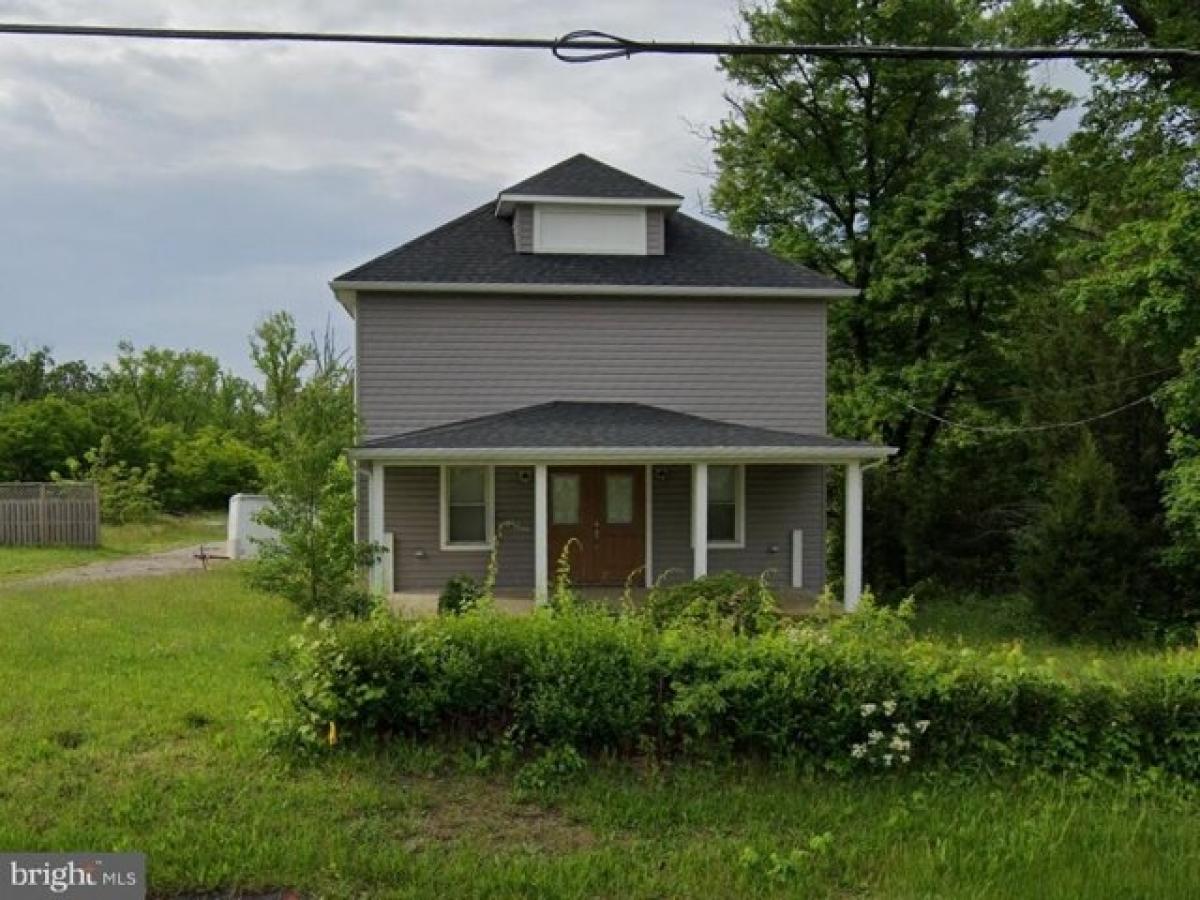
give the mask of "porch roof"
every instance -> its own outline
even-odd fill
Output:
[[[367,441],[350,452],[355,458],[388,460],[422,458],[536,461],[542,459],[658,461],[724,459],[831,462],[885,457],[895,452],[894,448],[863,442],[730,423],[643,404],[627,402],[554,401]]]

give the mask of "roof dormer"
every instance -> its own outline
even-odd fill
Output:
[[[512,218],[515,251],[538,254],[661,255],[665,252],[665,219],[683,202],[680,196],[580,154],[499,193],[495,215]]]

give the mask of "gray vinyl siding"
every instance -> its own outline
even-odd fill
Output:
[[[484,576],[488,557],[488,551],[445,551],[440,548],[440,473],[437,467],[386,467],[385,472],[384,531],[393,533],[395,542],[394,585],[396,590],[440,589],[451,576],[465,573],[481,580]],[[533,486],[529,468],[523,481],[517,467],[496,467],[495,472],[495,520],[501,535],[497,582],[498,586],[528,586],[533,584]]]
[[[514,207],[513,222],[513,228],[515,248],[518,253],[533,253],[533,207],[529,204],[519,204]]]
[[[648,255],[663,255],[665,251],[665,212],[661,209],[647,208],[646,215],[647,234],[646,239],[646,251]]]
[[[708,572],[734,571],[753,576],[768,572],[772,584],[781,588],[792,585],[791,532],[799,528],[803,533],[803,587],[819,593],[825,582],[825,487],[823,466],[755,465],[746,467],[745,494],[745,547],[740,549],[709,549]],[[652,498],[654,577],[675,580],[692,577],[691,520],[691,468],[687,466],[659,467],[666,477],[654,477]]]
[[[690,544],[690,466],[662,466],[652,469],[652,551],[653,557],[652,574],[654,581],[674,582],[691,578],[694,569]]]
[[[356,328],[359,411],[365,437],[379,437],[554,400],[634,401],[731,422],[817,434],[825,433],[825,303],[818,300],[699,298],[526,297],[454,295],[389,295],[363,293],[358,296]]]

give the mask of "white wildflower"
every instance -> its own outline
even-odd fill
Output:
[[[853,745],[851,752],[853,758],[860,759],[866,756],[868,751],[867,745],[861,743]]]
[[[891,766],[893,759],[893,755],[889,753],[883,755],[882,759],[885,766]]]
[[[884,733],[879,730],[872,730],[868,735],[868,744],[875,744],[884,739]]]
[[[897,702],[894,700],[886,700],[882,705],[885,715],[890,716],[894,714],[897,708]]]
[[[904,722],[900,722],[895,724],[895,730],[896,734],[901,735],[907,735],[909,732],[909,728]]]
[[[929,720],[921,720],[914,723],[918,731],[923,734],[926,731],[930,724]]]
[[[902,755],[900,758],[902,763],[907,764],[911,761],[910,755]]]
[[[874,714],[878,708],[875,703],[866,703],[861,706],[861,714],[864,718]]]
[[[893,750],[900,751],[907,749],[908,742],[899,736],[895,736],[890,741],[889,745]]]

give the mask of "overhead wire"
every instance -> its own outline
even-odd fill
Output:
[[[252,43],[275,42],[549,51],[559,60],[570,63],[586,63],[647,54],[673,55],[784,56],[831,58],[982,61],[1005,60],[1037,61],[1058,59],[1128,61],[1200,62],[1200,50],[1186,47],[1031,46],[924,46],[920,45],[723,42],[638,40],[592,29],[575,30],[554,38],[282,30],[181,28],[45,23],[0,22],[0,35]]]
[[[973,400],[980,405],[987,405],[1041,400],[1087,393],[1137,381],[1171,372],[1179,372],[1179,365],[1171,365],[1119,378],[1109,379],[1068,387],[1024,391],[1001,396]]]
[[[989,426],[960,422],[918,407],[896,395],[890,395],[909,410],[914,413],[938,422],[947,427],[979,433],[1008,434],[1033,433],[1079,427],[1108,418],[1153,400],[1157,392],[1153,392],[1103,412],[1074,420],[1023,426]]]

